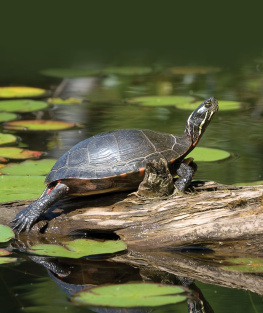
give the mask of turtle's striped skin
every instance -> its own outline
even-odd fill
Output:
[[[195,147],[210,121],[213,115],[218,109],[218,104],[216,99],[212,97],[203,102],[189,117],[187,120],[184,134],[180,136],[148,130],[136,129],[126,129],[118,130],[102,133],[87,139],[77,144],[60,158],[47,176],[45,181],[47,186],[40,198],[19,213],[12,222],[14,222],[14,227],[19,232],[25,228],[29,230],[38,217],[52,205],[56,201],[64,196],[73,195],[75,196],[109,192],[121,190],[131,190],[137,188],[141,181],[143,180],[146,164],[151,161],[158,161],[163,158],[167,161],[169,169],[172,175],[186,173],[180,169],[183,160],[191,150]],[[191,177],[181,181],[180,190],[183,192],[191,180]]]

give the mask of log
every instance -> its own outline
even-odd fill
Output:
[[[193,182],[190,187],[190,191],[184,194],[177,194],[164,198],[144,199],[135,194],[120,193],[80,198],[73,198],[61,201],[51,208],[42,221],[37,223],[30,232],[34,237],[42,228],[42,236],[48,237],[61,236],[77,233],[81,231],[97,232],[109,234],[114,233],[121,237],[129,247],[136,247],[155,248],[169,246],[179,246],[216,243],[227,240],[234,240],[251,239],[255,236],[263,233],[263,185],[240,187],[221,185],[214,182]],[[6,224],[30,201],[1,204],[1,223]]]

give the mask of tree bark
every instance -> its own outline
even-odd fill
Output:
[[[122,238],[129,247],[150,247],[155,248],[169,246],[181,246],[199,244],[219,243],[226,240],[250,239],[263,233],[263,185],[257,186],[240,187],[220,185],[213,182],[196,182],[191,184],[191,191],[185,194],[173,195],[165,199],[142,199],[134,193],[127,196],[127,193],[120,193],[79,198],[73,198],[59,202],[45,215],[45,219],[37,223],[30,232],[34,235],[42,228],[42,232],[45,237],[62,236],[81,231],[102,232],[108,233],[114,232]],[[2,204],[1,209],[1,223],[6,224],[30,201],[21,201]]]

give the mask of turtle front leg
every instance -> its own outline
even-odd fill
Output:
[[[52,189],[47,186],[43,193],[39,198],[24,209],[17,214],[15,218],[10,222],[15,224],[11,227],[19,233],[24,230],[29,231],[32,226],[42,213],[43,213],[52,205],[57,201],[65,196],[68,192],[68,186],[62,183],[58,183]]]
[[[193,162],[193,158],[187,158],[189,159],[185,159],[180,165],[176,172],[179,177],[176,181],[175,184],[176,189],[181,192],[185,192],[185,191],[188,187],[190,184],[195,173],[197,169],[197,167],[196,163]]]

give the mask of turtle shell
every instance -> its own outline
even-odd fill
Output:
[[[79,180],[102,181],[108,179],[116,180],[116,189],[118,189],[118,178],[125,178],[131,182],[137,184],[143,179],[143,175],[147,162],[164,158],[171,164],[182,159],[191,150],[191,143],[190,139],[187,135],[179,136],[147,130],[128,129],[124,130],[118,130],[102,133],[80,142],[63,155],[56,163],[44,181],[48,184],[60,180],[70,179]],[[104,189],[103,182],[101,187],[96,187],[93,189]],[[136,175],[140,178],[135,179]]]

